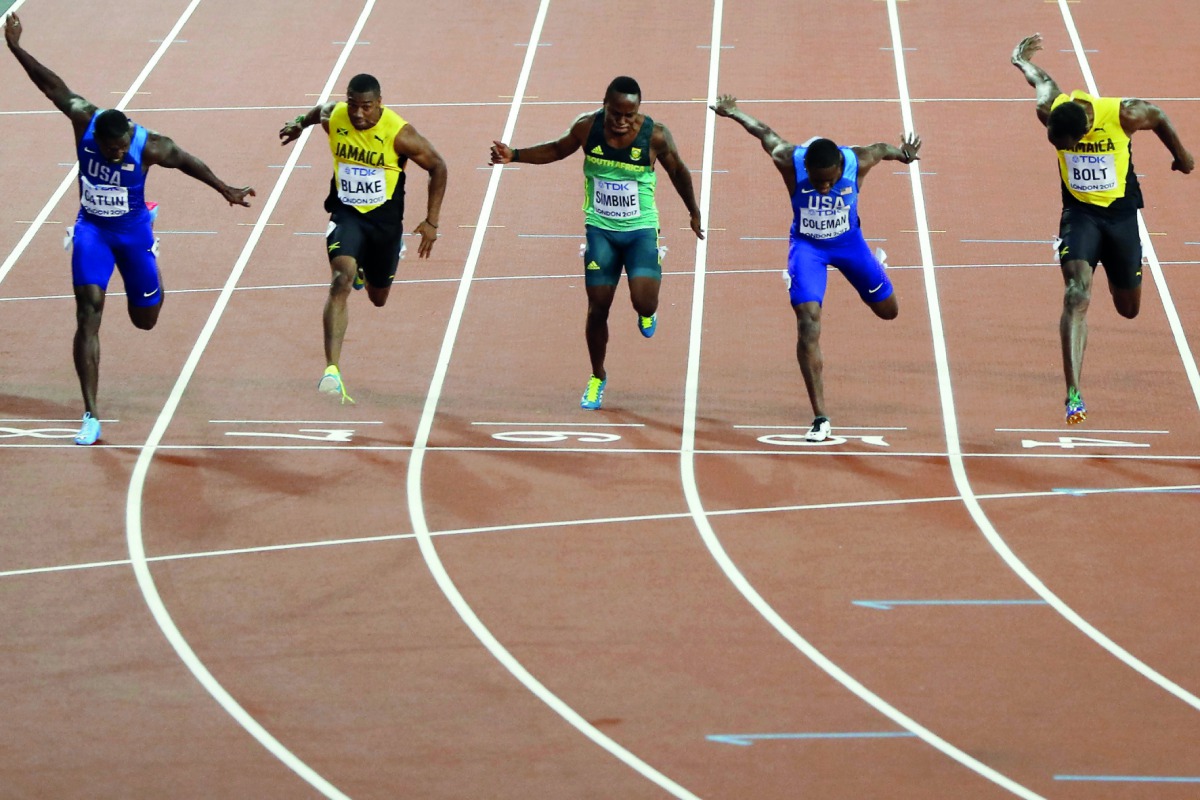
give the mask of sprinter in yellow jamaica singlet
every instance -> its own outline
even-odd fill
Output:
[[[1010,59],[1037,93],[1037,117],[1047,128],[1047,137],[1058,153],[1063,205],[1056,248],[1065,285],[1064,306],[1059,324],[1066,389],[1066,423],[1074,425],[1086,420],[1087,410],[1078,389],[1087,334],[1086,312],[1090,302],[1095,266],[1103,264],[1116,311],[1130,320],[1140,312],[1142,254],[1136,213],[1144,204],[1132,160],[1131,135],[1140,130],[1152,130],[1172,154],[1172,169],[1188,175],[1195,163],[1164,113],[1156,106],[1141,99],[1094,97],[1078,90],[1067,96],[1043,69],[1029,61],[1034,53],[1042,49],[1042,35],[1034,33],[1017,44]]]
[[[333,167],[330,190],[323,207],[331,214],[325,240],[332,277],[323,315],[326,368],[318,384],[318,391],[339,396],[342,402],[353,401],[347,393],[339,368],[342,346],[348,323],[347,301],[352,288],[366,288],[369,299],[379,308],[386,303],[402,250],[405,168],[409,160],[429,173],[426,216],[414,229],[421,238],[417,256],[428,258],[436,238],[447,175],[445,162],[432,145],[408,122],[383,104],[379,80],[368,74],[359,74],[350,79],[345,100],[318,105],[285,124],[278,134],[285,145],[297,139],[306,126],[320,124],[328,135]]]

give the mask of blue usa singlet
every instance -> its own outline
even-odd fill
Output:
[[[144,127],[134,123],[130,148],[120,163],[111,162],[104,158],[96,142],[95,133],[95,114],[77,147],[81,213],[83,218],[102,227],[123,227],[148,221],[151,216],[144,199],[145,172],[142,157],[148,134]]]
[[[858,192],[857,180],[858,166],[857,156],[851,147],[839,147],[844,160],[843,174],[826,195],[817,192],[809,179],[804,163],[804,157],[808,148],[808,143],[795,147],[793,156],[797,185],[791,200],[794,216],[790,234],[792,238],[805,238],[819,243],[834,242],[859,227],[859,220],[857,212]]]

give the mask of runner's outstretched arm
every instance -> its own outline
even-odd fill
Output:
[[[552,163],[566,158],[581,148],[585,141],[592,122],[597,112],[593,111],[580,114],[565,133],[556,139],[523,148],[514,148],[506,143],[494,140],[490,153],[490,165],[495,165],[517,162],[521,163],[542,164]]]
[[[858,182],[860,186],[868,171],[882,161],[898,161],[904,164],[909,164],[919,159],[918,153],[922,143],[920,138],[915,132],[901,137],[901,146],[897,147],[888,143],[880,142],[868,146],[852,148],[859,159],[858,176]]]
[[[232,205],[250,206],[246,196],[255,196],[255,191],[249,187],[232,187],[220,180],[203,161],[182,149],[171,138],[155,133],[150,133],[145,150],[144,162],[172,169],[177,169],[185,174],[210,186],[223,196]]]
[[[1027,81],[1037,91],[1037,113],[1040,121],[1046,125],[1054,101],[1062,92],[1056,82],[1040,67],[1034,64],[1029,60],[1034,53],[1042,49],[1042,38],[1039,32],[1020,41],[1013,50],[1011,61],[1024,75]]]
[[[796,174],[793,158],[794,145],[782,138],[767,125],[738,108],[736,97],[724,93],[711,108],[718,116],[730,118],[742,125],[745,130],[758,139],[784,179],[790,194],[794,193],[796,184]]]
[[[79,133],[84,132],[78,129],[80,125],[86,127],[97,110],[96,106],[70,90],[59,76],[28,53],[20,44],[22,29],[21,21],[16,13],[10,13],[5,22],[5,38],[8,47],[36,87],[63,113],[75,123]]]

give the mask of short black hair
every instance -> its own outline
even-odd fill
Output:
[[[841,153],[837,144],[830,139],[820,138],[810,143],[804,157],[804,165],[807,170],[823,169],[841,165]]]
[[[1061,141],[1066,139],[1079,140],[1090,130],[1086,112],[1082,106],[1074,102],[1063,102],[1050,112],[1047,122],[1048,137],[1053,141]]]
[[[606,101],[614,94],[636,95],[640,102],[642,98],[642,93],[639,85],[634,78],[627,76],[618,76],[611,81],[606,90],[605,95]]]
[[[381,95],[381,87],[379,82],[374,76],[364,73],[356,75],[350,79],[348,86],[348,93],[362,94],[373,93],[377,95]]]
[[[129,132],[131,124],[127,116],[121,111],[117,109],[108,109],[98,114],[95,121],[94,132],[96,138],[108,141],[120,139]]]

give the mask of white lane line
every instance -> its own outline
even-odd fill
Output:
[[[573,528],[690,519],[693,512],[679,512],[494,525],[429,531],[432,537],[458,536]],[[330,547],[380,543],[416,539],[416,533],[402,533],[354,537],[162,555],[146,558],[149,563],[170,562]],[[705,510],[708,517],[744,516],[822,510],[852,509],[961,502],[961,497],[954,495],[916,498],[854,501],[764,507]],[[1082,489],[998,493],[978,496],[982,500],[1026,499],[1035,498],[1063,498],[1112,493],[1162,493],[1199,491],[1200,484],[1169,486],[1128,487],[1117,489]],[[0,579],[128,566],[132,563],[127,559],[15,569],[0,571]]]
[[[1051,591],[1016,555],[996,531],[974,497],[961,454],[949,458],[955,482],[972,517],[990,544],[1005,562],[1028,586],[1067,620],[1118,660],[1194,708],[1200,710],[1200,698],[1156,671],[1099,630]],[[946,347],[942,338],[941,313],[930,306],[930,316],[934,321],[935,347],[938,363],[938,383],[944,383],[943,406],[946,411],[946,434],[950,452],[959,450],[958,427],[954,421],[953,398],[949,396],[949,368],[946,362]],[[1089,89],[1093,95],[1099,95],[1085,56],[1066,0],[1057,1]],[[1186,367],[1191,356],[1181,350]],[[930,270],[928,280],[931,286],[935,279]],[[1144,235],[1146,248],[1150,247],[1150,239]],[[1165,293],[1166,286],[1164,281],[1158,288]],[[1162,298],[1169,305],[1169,294]]]
[[[762,430],[807,430],[812,426],[808,425],[802,425],[800,426],[779,424],[781,425],[733,425],[733,429]],[[895,431],[904,431],[909,429],[906,427],[854,426],[841,425],[839,424],[836,429],[840,431],[845,430]]]
[[[760,614],[789,642],[817,666],[874,709],[939,751],[985,778],[1027,800],[1040,800],[1039,796],[941,738],[881,698],[836,664],[798,633],[759,593],[741,572],[720,543],[703,508],[695,474],[695,429],[697,416],[701,333],[703,328],[704,274],[707,250],[703,241],[697,244],[696,276],[694,280],[693,309],[686,384],[681,469],[685,495],[697,529],[716,562],[731,582]],[[907,109],[907,84],[895,0],[888,0],[888,10],[902,108]],[[711,167],[713,116],[710,112],[706,132],[705,167]],[[716,86],[716,46],[710,69],[709,98],[715,102]],[[920,209],[920,182],[919,169],[915,162],[911,165],[913,190]],[[710,198],[707,168],[701,201],[706,217]],[[918,214],[918,231],[923,233],[923,243],[928,244],[928,231]],[[912,131],[911,116],[905,115],[905,130]],[[714,45],[719,32],[714,29]]]
[[[424,462],[430,435],[478,261],[504,169],[498,166],[492,170],[436,365],[415,437],[407,475],[407,498],[414,534],[430,572],[451,605],[471,631],[496,659],[532,693],[586,737],[628,766],[675,797],[685,800],[697,800],[696,796],[645,762],[594,726],[540,682],[501,643],[480,619],[459,591],[445,568],[434,544],[425,514],[421,481]],[[540,0],[525,56],[504,128],[499,138],[506,142],[511,142],[551,0]]]
[[[66,419],[9,418],[0,419],[0,424],[9,423],[78,423],[78,418]],[[119,420],[113,419],[100,419],[102,423],[106,424],[119,422]]]
[[[310,420],[209,420],[210,424],[272,424],[287,425],[300,424],[323,425],[375,425],[384,424],[383,421],[370,421],[346,419],[342,420],[326,420],[322,421]]]
[[[937,287],[924,201],[919,177],[915,177],[912,184],[918,216],[918,225],[937,374],[950,467],[955,484],[971,517],[987,541],[1013,572],[1069,622],[1125,663],[1174,693],[1183,691],[1160,676],[1118,646],[1057,597],[1015,554],[995,529],[983,510],[966,474],[965,459],[959,438],[956,410],[951,384],[948,356]],[[905,102],[902,107],[907,126],[911,131],[911,105]],[[888,0],[890,11],[894,12],[894,0]],[[1184,691],[1183,696],[1196,700]],[[1066,6],[1059,1],[1066,15]]]
[[[525,275],[477,276],[472,279],[478,283],[513,281],[580,280],[576,274],[529,274]],[[934,269],[941,271],[952,269],[991,269],[1042,268],[1055,266],[1051,261],[1039,263],[943,264],[934,265]],[[235,287],[235,292],[267,291],[305,289],[328,289],[328,282],[307,283],[279,284]],[[733,269],[708,270],[707,275],[742,275],[763,274],[776,275],[781,271],[777,268]],[[0,303],[21,301],[72,300],[74,295],[59,294],[51,295],[0,297]],[[457,283],[459,278],[397,278],[395,285],[409,285]],[[187,289],[170,289],[172,295],[215,293],[222,291],[222,287],[204,287]],[[888,272],[925,270],[922,265],[898,265],[888,264]],[[1200,265],[1200,261],[1166,261],[1159,263],[1170,266],[1189,266]],[[692,271],[663,271],[664,276],[678,275],[692,278]],[[124,292],[112,291],[107,293],[107,297],[124,297]],[[293,233],[299,235],[325,236],[321,233]],[[778,241],[786,241],[786,237],[781,237]]]
[[[777,449],[691,449],[696,456],[834,457],[852,458],[856,457],[922,459],[949,459],[952,454],[947,452],[872,450],[838,450],[824,444],[802,443],[798,442],[793,445],[782,445]],[[586,454],[590,456],[678,456],[685,452],[678,448],[598,447],[553,447],[535,443],[531,445],[508,446],[450,445],[425,447],[428,452],[538,454]],[[409,445],[356,445],[347,443],[302,445],[159,444],[154,447],[159,450],[175,452],[204,452],[228,450],[253,451],[323,451],[406,452],[414,449]],[[959,453],[963,459],[1061,459],[1110,461],[1121,460],[1172,462],[1187,462],[1200,461],[1200,454],[1150,454],[1140,455],[1110,452],[1084,453],[1036,452],[1015,452],[1011,453]],[[0,449],[79,449],[74,443],[58,444],[23,444],[2,442]],[[131,451],[145,449],[143,444],[96,444],[91,448]],[[28,431],[10,429],[0,434],[0,439],[31,435]],[[77,427],[61,428],[63,439],[77,431]],[[315,423],[345,425],[355,423]]]
[[[305,111],[312,106],[284,105],[250,105],[244,106],[161,107],[137,107],[125,109],[131,113],[196,113],[262,111],[278,112]],[[746,104],[757,103],[787,105],[810,104],[854,104],[871,103],[894,104],[898,101],[894,98],[769,99],[740,100]],[[1024,97],[1003,98],[963,97],[913,98],[912,103],[1025,103],[1029,100]],[[396,108],[467,108],[508,107],[508,102],[461,101],[451,102],[405,103]],[[527,98],[522,103],[528,106],[566,106],[595,107],[595,100],[540,100]],[[0,110],[0,116],[31,116],[59,114],[56,109]],[[650,107],[657,105],[688,105],[700,102],[694,99],[646,100],[643,105]],[[1155,102],[1200,102],[1200,97],[1180,97],[1142,96],[1147,100]]]
[[[9,255],[0,266],[0,284],[7,276],[55,207],[75,181],[78,174],[78,164],[75,162],[56,190],[37,215]],[[130,87],[114,107],[118,109],[124,109],[139,90],[184,26],[201,0],[192,0]],[[15,10],[21,3],[17,3],[9,10]]]
[[[160,596],[147,560],[142,525],[142,503],[146,476],[155,453],[177,409],[181,399],[251,257],[315,126],[305,129],[293,146],[291,153],[246,242],[149,435],[132,471],[126,501],[126,538],[133,570],[147,606],[164,635],[184,664],[224,710],[228,713],[269,752],[329,800],[350,800],[347,796],[294,754],[260,724],[217,680],[199,658],[176,625]],[[333,68],[318,102],[327,102],[376,1],[367,0],[345,47]]]
[[[1142,430],[1090,429],[1082,430],[1078,428],[996,428],[995,432],[1005,432],[1056,433],[1073,434],[1077,436],[1083,436],[1087,434],[1101,433],[1110,434],[1169,434],[1169,431],[1159,430]]]
[[[1200,406],[1200,374],[1169,289],[1142,213],[1139,209],[1137,216],[1141,239],[1148,261],[1149,269],[1158,292],[1187,377],[1198,406]],[[1090,94],[1100,97],[1100,92],[1095,81],[1077,29],[1068,5],[1068,0],[1059,0],[1058,4]]]
[[[584,422],[481,422],[477,421],[470,424],[480,426],[568,426],[592,428],[611,427],[625,427],[644,428],[646,424],[640,423],[606,423]]]

